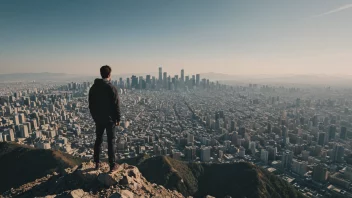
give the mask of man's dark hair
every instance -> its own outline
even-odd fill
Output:
[[[107,77],[111,74],[111,70],[112,71],[110,66],[106,65],[102,66],[100,69],[100,73],[102,78],[109,78]]]

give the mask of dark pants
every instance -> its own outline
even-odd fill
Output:
[[[110,166],[114,166],[115,162],[115,123],[100,124],[96,123],[96,139],[94,147],[94,161],[98,163],[99,163],[99,157],[101,148],[101,144],[103,140],[102,138],[103,138],[104,131],[106,128],[108,147],[108,154]]]

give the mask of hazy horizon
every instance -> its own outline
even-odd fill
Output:
[[[186,73],[206,73],[210,72],[233,75],[270,75],[307,74],[352,75],[352,38],[352,28],[350,20],[352,16],[352,2],[344,0],[300,0],[289,2],[274,0],[267,1],[255,0],[246,1],[234,0],[213,1],[207,0],[185,1],[187,0],[171,1],[152,0],[148,1],[127,0],[115,1],[67,1],[49,1],[39,0],[35,1],[3,0],[0,4],[0,44],[0,74],[13,73],[33,73],[44,72],[91,75],[97,75],[100,66],[105,64],[112,65],[113,75],[156,72],[159,66],[173,75],[184,69]]]

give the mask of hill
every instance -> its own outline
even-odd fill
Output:
[[[103,163],[99,170],[95,170],[95,165],[91,162],[84,162],[78,168],[77,166],[71,169],[66,169],[65,172],[60,174],[55,172],[44,177],[28,183],[2,195],[6,198],[9,197],[17,197],[21,198],[34,197],[57,197],[86,198],[92,198],[107,197],[114,198],[151,197],[162,197],[183,198],[183,195],[178,192],[166,189],[162,186],[150,183],[142,176],[137,167],[126,164],[121,164],[117,170],[112,173],[108,172],[109,166],[107,163]]]
[[[0,194],[7,190],[17,187],[26,183],[45,176],[50,173],[54,171],[62,171],[66,168],[73,167],[81,163],[81,160],[68,155],[58,151],[47,150],[39,149],[35,149],[31,147],[17,144],[11,143],[0,142],[0,184]]]
[[[138,163],[136,165],[142,173],[150,182],[154,182],[167,188],[179,191],[185,196],[204,197],[207,195],[218,197],[233,196],[231,197],[262,198],[270,197],[273,198],[279,198],[288,197],[286,198],[305,197],[285,181],[272,174],[267,171],[248,163],[222,164],[212,164],[184,163],[165,156],[163,157],[156,157],[147,159],[144,157],[134,161]]]
[[[131,159],[120,160],[121,165],[118,171],[111,173],[107,173],[109,167],[105,162],[99,170],[95,170],[92,162],[87,163],[66,154],[57,151],[37,149],[13,143],[0,143],[0,190],[0,195],[7,197],[43,197],[47,196],[68,197],[109,197],[113,195],[117,197],[139,196],[144,197],[181,197],[185,196],[202,197],[209,195],[217,197],[231,196],[241,198],[265,198],[269,197],[276,198],[299,198],[303,196],[285,181],[270,173],[258,167],[248,163],[220,164],[187,163],[175,160],[169,157],[161,156],[152,158],[146,155]]]

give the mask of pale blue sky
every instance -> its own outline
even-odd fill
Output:
[[[75,1],[71,0],[0,0],[0,73],[29,72],[54,72],[96,74],[100,65],[107,64],[112,65],[114,74],[139,72],[156,72],[158,66],[163,66],[164,70],[175,73],[184,68],[187,73],[215,72],[233,74],[333,73],[352,74],[352,0],[294,0],[290,1],[276,0],[104,0],[100,1],[86,0]]]

